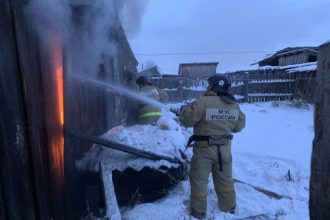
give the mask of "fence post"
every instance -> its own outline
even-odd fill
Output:
[[[244,102],[249,102],[248,97],[249,90],[248,87],[250,81],[249,78],[249,72],[245,72],[244,75]]]
[[[178,93],[178,100],[179,100],[183,101],[185,97],[184,98],[183,89],[183,79],[181,79],[179,80]]]
[[[298,71],[295,75],[295,83],[293,95],[294,99],[299,99],[301,98],[300,93],[300,89],[302,86],[301,73],[299,72]]]

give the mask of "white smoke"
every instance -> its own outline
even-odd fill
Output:
[[[67,33],[67,27],[69,26],[70,10],[69,5],[63,0],[56,1],[48,0],[33,0],[27,5],[25,9],[25,13],[30,25],[35,29],[42,43],[46,43],[51,40],[55,40],[51,38],[58,33]],[[63,41],[64,35],[62,39],[55,39]]]
[[[89,74],[98,72],[99,65],[102,61],[103,57],[117,57],[118,46],[112,35],[111,30],[117,30],[122,26],[128,36],[133,37],[139,32],[141,24],[142,16],[146,8],[147,0],[53,0],[32,0],[27,6],[25,11],[31,25],[34,27],[42,41],[47,44],[52,44],[54,40],[59,41],[65,48],[70,61],[65,64],[71,64],[71,68],[74,72]],[[60,35],[59,38],[54,36]]]
[[[119,14],[122,25],[128,38],[133,38],[137,36],[141,28],[143,15],[146,11],[148,3],[148,0],[121,0],[120,3]]]

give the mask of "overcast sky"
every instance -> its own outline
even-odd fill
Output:
[[[143,63],[145,68],[150,63],[157,64],[162,74],[177,74],[179,63],[194,62],[219,62],[217,71],[222,73],[227,71],[251,68],[250,64],[270,53],[286,47],[297,46],[318,46],[330,39],[330,0],[199,0],[150,0],[142,21],[141,29],[138,35],[133,38],[129,39],[132,48],[139,62],[139,71]]]

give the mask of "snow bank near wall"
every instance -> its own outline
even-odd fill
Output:
[[[161,117],[156,126],[148,125],[136,125],[128,127],[119,126],[113,128],[104,134],[103,133],[102,137],[112,141],[124,144],[142,150],[174,158],[181,158],[179,149],[183,150],[186,142],[186,138],[183,133],[180,126],[171,118],[166,116]],[[107,169],[114,170],[114,169],[122,171],[129,167],[139,171],[145,167],[155,168],[156,169],[162,166],[169,168],[179,166],[164,160],[158,161],[154,161],[135,156],[127,153],[96,145],[84,156],[84,158],[77,162],[77,166],[83,169],[98,170],[100,160]]]

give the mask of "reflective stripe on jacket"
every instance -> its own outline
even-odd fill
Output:
[[[144,114],[143,114],[138,117],[140,118],[144,118],[149,117],[160,116],[163,114],[160,112],[149,112]]]
[[[158,120],[158,118],[162,115],[161,108],[158,107],[147,103],[140,103],[139,106],[139,119],[154,118],[153,122]],[[160,101],[160,95],[157,87],[149,85],[144,85],[146,86],[140,87],[140,92],[145,95],[158,101]]]

